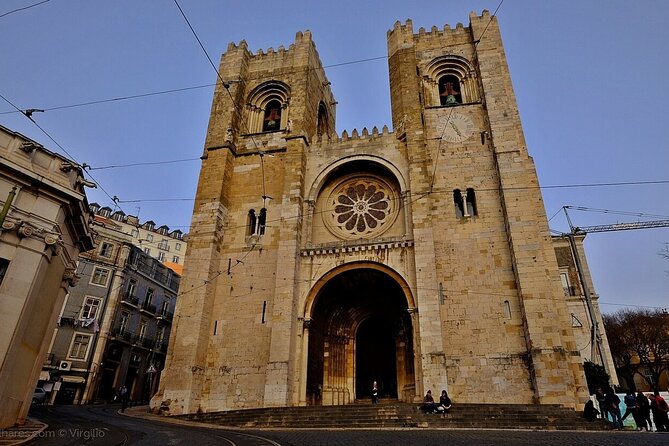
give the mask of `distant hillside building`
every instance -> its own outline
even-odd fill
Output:
[[[86,181],[82,169],[74,162],[45,148],[38,143],[18,133],[0,126],[0,202],[2,209],[0,218],[0,429],[24,422],[48,347],[48,339],[69,288],[76,282],[76,263],[79,253],[94,248],[94,243],[89,223],[90,216],[84,188],[93,184]]]
[[[43,370],[40,383],[50,394],[50,402],[58,404],[88,403],[98,400],[112,400],[116,390],[123,384],[128,388],[131,400],[146,401],[154,393],[164,364],[180,279],[179,275],[134,245],[135,240],[118,221],[98,214],[92,229],[96,232],[97,249],[80,254],[77,273],[81,278],[77,286],[71,289],[61,313]]]
[[[102,207],[96,203],[90,203],[90,209],[97,215],[113,220],[118,223],[120,232],[127,234],[131,236],[131,243],[141,248],[146,254],[151,256],[162,262],[169,264],[175,264],[179,265],[178,269],[183,266],[186,249],[186,237],[183,231],[179,230],[170,230],[168,226],[164,225],[156,227],[156,223],[150,220],[140,224],[138,217],[131,215],[127,215],[121,210],[114,211],[108,207]]]
[[[552,404],[580,408],[588,397],[579,335],[574,332],[571,296],[565,296],[535,169],[525,142],[497,21],[485,10],[482,16],[470,15],[470,24],[414,32],[411,21],[396,24],[387,34],[393,133],[384,127],[335,134],[335,100],[310,32],[298,32],[294,44],[252,54],[245,42],[230,44],[219,65],[221,81],[216,85],[197,192],[175,328],[158,394],[151,402],[173,414],[255,407],[344,404],[369,398],[373,381],[379,382],[381,398],[418,402],[428,389],[438,394],[444,388],[459,403]]]

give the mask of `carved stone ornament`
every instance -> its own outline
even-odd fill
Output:
[[[76,269],[72,268],[67,268],[63,274],[62,280],[69,286],[72,287],[76,286],[80,278],[76,273]]]
[[[32,227],[25,224],[23,224],[19,227],[18,231],[18,235],[21,237],[30,237],[33,233],[34,231]]]
[[[57,243],[58,242],[58,238],[56,235],[50,234],[45,234],[44,239],[45,243],[48,245],[53,245]]]
[[[12,230],[16,228],[16,223],[11,221],[5,220],[2,225],[2,229],[7,230]]]

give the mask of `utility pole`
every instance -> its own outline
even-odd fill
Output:
[[[575,238],[578,229],[573,226],[571,221],[567,212],[567,207],[563,207],[565,214],[570,227],[570,232],[566,235],[569,241],[585,299],[586,304],[591,325],[591,354],[590,358],[594,362],[599,358],[607,374],[609,373],[608,366],[602,354],[601,343],[601,337],[599,334],[599,328],[597,319],[589,289],[584,272]]]
[[[603,356],[603,350],[601,346],[602,341],[596,315],[582,265],[575,238],[576,235],[585,235],[589,233],[607,232],[629,230],[669,227],[669,220],[659,220],[591,226],[575,227],[572,223],[568,213],[566,209],[593,210],[586,208],[574,208],[570,206],[562,206],[570,228],[569,234],[563,234],[569,240],[577,270],[582,286],[591,325],[591,359],[594,361],[598,356],[606,372],[610,375],[607,364]]]

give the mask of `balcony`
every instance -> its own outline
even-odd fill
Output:
[[[155,315],[156,311],[156,306],[152,304],[149,304],[145,303],[141,306],[140,310],[151,314],[154,315]]]
[[[135,295],[128,293],[127,291],[123,293],[122,300],[123,303],[127,304],[136,308],[138,305],[139,301],[138,297],[134,296]]]
[[[174,316],[173,312],[165,311],[157,315],[158,319],[161,321],[167,322],[171,322]]]
[[[113,337],[117,339],[131,344],[135,342],[135,336],[129,332],[124,329],[118,328],[116,328],[111,331],[111,337]]]

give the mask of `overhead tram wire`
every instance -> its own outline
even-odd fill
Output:
[[[102,186],[90,173],[85,171],[82,164],[78,162],[75,158],[42,127],[32,118],[32,113],[29,113],[28,110],[24,111],[22,110],[9,100],[4,95],[0,94],[0,97],[14,108],[19,111],[28,119],[39,129],[58,147],[68,156],[70,160],[75,162],[82,170],[82,173],[87,173],[94,182],[115,205],[122,209],[118,204],[118,197],[112,197]]]
[[[44,0],[37,3],[23,7],[12,10],[2,14],[0,14],[0,18],[2,18],[11,14],[25,10],[41,5],[50,1],[51,0]]]
[[[196,161],[201,161],[201,158],[191,158],[174,160],[170,160],[151,162],[142,162],[126,164],[118,165],[112,165],[106,166],[96,167],[85,165],[88,170],[100,170],[120,168],[133,167],[138,166],[159,165],[179,163],[185,162]]]
[[[630,185],[664,184],[669,185],[669,180],[660,180],[656,181],[642,181],[632,182],[610,183],[581,184],[563,185],[535,186],[520,186],[512,188],[505,188],[505,190],[523,190],[538,189],[561,188],[598,187],[625,186]],[[176,198],[137,199],[133,200],[119,200],[120,203],[159,202],[180,201],[193,201],[195,198],[187,198],[180,197]],[[452,193],[448,190],[437,190],[430,192],[426,192],[419,194],[408,203],[409,205],[431,194],[439,194]],[[271,227],[270,223],[279,222],[285,220],[300,218],[295,216],[293,217],[284,217],[273,220],[267,220],[267,227]],[[314,216],[330,212],[334,209],[325,209],[321,211],[314,212]],[[485,192],[494,192],[500,190],[497,188],[485,188],[479,190]],[[245,227],[246,225],[230,226],[228,229],[237,229]],[[190,225],[186,226],[182,225],[178,227],[190,227]],[[396,199],[401,203],[401,197]],[[561,207],[558,213],[562,211]],[[555,217],[556,213],[551,219]]]
[[[431,179],[428,194],[433,192],[434,185],[436,178],[436,174],[437,168],[441,153],[441,147],[446,129],[450,122],[454,109],[452,107],[447,118],[444,125],[441,136],[440,136]],[[492,21],[496,16],[504,1],[505,0],[501,0],[497,7],[491,16],[483,31],[479,37],[474,43],[474,47],[475,49],[480,42]],[[464,43],[468,44],[469,42]]]
[[[203,85],[193,86],[159,91],[122,96],[111,98],[91,101],[44,108],[44,112],[68,109],[93,105],[97,105],[106,103],[117,102],[134,99],[149,97],[187,91],[204,88],[215,86],[215,84],[205,84]],[[18,113],[15,111],[7,111],[3,112],[0,112],[0,115],[14,113]]]
[[[233,106],[238,115],[241,115],[241,111],[239,110],[237,105],[229,90],[231,81],[225,81],[221,75],[196,32],[187,17],[185,13],[179,4],[178,0],[173,0],[192,33],[196,39],[199,45],[217,76],[230,98]],[[266,208],[266,201],[269,198],[266,193],[266,184],[264,164],[264,153],[258,145],[253,135],[249,135],[259,156],[261,168],[262,194],[263,208]],[[244,126],[246,127],[244,120],[241,120]],[[250,134],[248,127],[246,129],[248,134]]]
[[[90,101],[43,108],[44,112],[61,110],[101,104],[113,102],[117,102],[148,97],[175,93],[216,86],[215,82],[214,84],[207,84],[178,88],[137,94]],[[388,55],[385,56],[379,56],[368,58],[359,59],[326,65],[320,67],[308,68],[309,72],[321,69],[332,68],[388,59]],[[303,69],[299,70],[284,70],[281,74],[293,74],[303,71]],[[0,115],[19,113],[23,111],[12,110],[0,112]],[[447,47],[464,46],[472,42],[464,42],[446,46]],[[248,78],[250,80],[257,79],[253,75]]]

